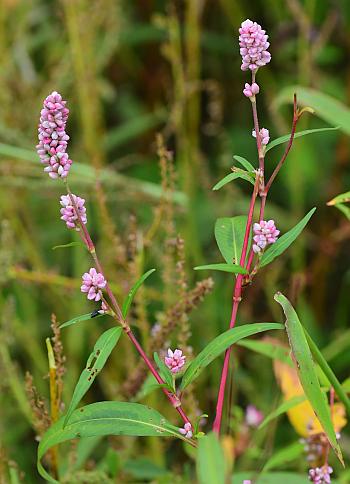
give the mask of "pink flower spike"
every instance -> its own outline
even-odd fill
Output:
[[[193,434],[192,426],[190,422],[186,422],[183,428],[179,428],[179,432],[187,438],[192,438]]]
[[[248,405],[246,409],[245,420],[248,426],[253,427],[258,427],[259,425],[262,421],[264,417],[263,413],[257,409],[254,405]]]
[[[167,356],[165,356],[164,360],[166,365],[170,370],[173,374],[174,374],[178,373],[185,364],[186,357],[183,355],[181,350],[177,349],[176,348],[174,352],[169,348],[167,352]]]
[[[331,479],[330,475],[334,472],[333,471],[332,467],[325,465],[321,467],[317,467],[309,470],[309,479],[312,483],[317,484],[329,484],[331,483]]]
[[[259,253],[269,244],[275,243],[280,233],[280,231],[276,229],[275,223],[272,219],[268,221],[260,221],[260,223],[254,223],[253,228],[254,235],[253,239],[254,243],[253,246],[253,250],[255,253]]]
[[[78,217],[69,195],[62,195],[60,199],[60,203],[62,207],[60,211],[61,215],[61,220],[65,221],[68,229],[74,229],[78,231],[80,230],[78,223]],[[85,204],[85,200],[73,194],[71,195],[78,210],[79,215],[81,220],[83,224],[87,223],[86,211]]]
[[[258,84],[254,82],[251,86],[249,83],[245,83],[245,87],[243,91],[243,93],[245,96],[250,98],[255,96],[255,95],[259,93],[260,89]]]
[[[97,301],[101,300],[102,294],[102,290],[106,285],[106,281],[102,273],[97,273],[96,268],[90,268],[89,272],[83,274],[82,279],[83,283],[81,287],[81,292],[86,293],[89,300],[93,300]]]
[[[269,141],[270,137],[269,134],[269,130],[265,128],[262,128],[259,132],[259,134],[261,142],[263,145],[267,145]],[[256,139],[256,135],[255,128],[252,132],[252,136]]]
[[[268,37],[260,25],[248,19],[241,23],[239,31],[239,39],[240,53],[242,57],[242,62],[241,69],[244,71],[249,70],[256,72],[258,68],[263,66],[269,63],[271,59],[271,55],[268,51],[269,46]]]
[[[38,135],[39,143],[36,147],[40,160],[45,166],[44,170],[52,179],[63,178],[67,177],[69,172],[72,161],[66,152],[69,136],[65,133],[65,128],[68,117],[69,111],[61,95],[54,90],[44,101],[38,128]]]

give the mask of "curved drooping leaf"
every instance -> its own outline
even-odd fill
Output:
[[[85,406],[74,411],[69,421],[68,425],[64,426],[64,416],[51,426],[41,439],[38,449],[37,463],[38,471],[42,477],[52,483],[59,483],[51,477],[43,467],[41,463],[41,459],[50,448],[63,442],[77,438],[112,435],[177,437],[188,442],[190,442],[179,433],[178,428],[169,423],[159,412],[146,406],[137,403],[119,402],[107,401],[109,402],[100,402]]]
[[[266,426],[269,422],[286,412],[292,408],[304,402],[306,399],[305,395],[298,395],[284,402],[268,415],[267,415],[259,426],[259,430]]]
[[[122,307],[122,313],[124,318],[127,316],[129,309],[137,291],[144,282],[156,269],[150,269],[150,270],[143,274],[140,278],[134,285],[129,292],[128,295],[125,300]]]
[[[154,352],[154,360],[156,363],[160,371],[161,375],[161,376],[165,382],[166,382],[168,387],[174,391],[174,387],[173,378],[172,374],[169,369],[156,352]]]
[[[96,314],[96,316],[92,312],[81,315],[80,315],[62,324],[59,328],[61,329],[75,324],[79,322],[80,322],[94,318],[94,319],[100,317],[104,315],[105,314]]]
[[[339,204],[334,205],[334,207],[341,211],[346,217],[349,221],[350,219],[350,208],[346,205],[342,203],[337,203]]]
[[[239,264],[241,256],[243,244],[247,221],[247,216],[236,216],[231,218],[227,217],[217,219],[215,226],[215,236],[217,244],[222,255],[228,264]],[[248,250],[250,245],[250,239],[249,241]]]
[[[85,248],[85,247],[82,243],[77,241],[72,241],[74,242],[66,243],[68,244],[59,245],[52,247],[52,250],[55,250],[59,248],[67,248],[71,247],[78,246]]]
[[[291,444],[285,447],[274,452],[274,453],[268,460],[265,464],[263,468],[263,472],[276,468],[279,468],[285,464],[292,462],[297,459],[303,454],[304,450],[304,445],[299,441]]]
[[[285,103],[292,103],[294,94],[295,92],[297,95],[298,104],[304,106],[310,106],[315,110],[315,114],[327,122],[334,125],[340,125],[340,129],[345,133],[349,135],[350,133],[350,109],[344,104],[332,97],[317,90],[300,86],[288,86],[280,91],[274,102],[277,107]]]
[[[294,139],[308,135],[316,133],[320,133],[322,132],[338,130],[340,128],[338,127],[324,127],[326,128],[311,129],[297,132],[294,136]],[[289,141],[290,137],[290,134],[287,134],[271,141],[267,146],[266,148],[266,152],[279,145]]]
[[[327,203],[328,206],[331,206],[336,205],[340,203],[345,203],[350,202],[350,191],[349,191],[341,194],[340,194],[328,202]]]
[[[241,274],[248,274],[247,270],[237,264],[230,264],[219,263],[215,264],[210,264],[199,266],[194,267],[194,270],[214,270],[232,273]]]
[[[66,425],[75,409],[94,381],[97,375],[103,368],[110,354],[116,345],[122,333],[122,327],[113,327],[106,331],[98,338],[93,351],[90,355],[87,361],[86,367],[82,372],[73,393],[72,399],[68,408],[64,421],[64,425]]]
[[[260,268],[270,263],[277,257],[283,253],[296,239],[300,234],[312,216],[316,209],[315,207],[309,211],[302,220],[289,231],[281,236],[280,238],[265,251],[261,259],[260,264]]]
[[[331,368],[314,342],[311,337],[308,333],[304,327],[304,331],[307,341],[307,342],[315,360],[316,361],[331,385],[334,389],[339,399],[344,405],[349,415],[350,415],[350,401],[342,385],[339,381]]]
[[[247,324],[233,328],[219,335],[206,346],[188,366],[183,376],[180,387],[179,387],[182,392],[194,379],[198,377],[205,367],[209,365],[213,360],[229,347],[241,339],[262,332],[270,330],[283,329],[283,325],[278,323],[250,323],[252,324]]]
[[[288,299],[282,293],[276,293],[274,299],[282,306],[286,319],[285,323],[290,345],[297,364],[299,379],[305,394],[311,405],[327,437],[339,460],[343,465],[343,459],[341,451],[337,441],[331,418],[329,407],[326,398],[321,389],[317,376],[310,349],[303,328],[295,311]]]
[[[233,158],[237,161],[249,172],[254,172],[255,169],[253,165],[246,159],[245,158],[238,155],[234,155]]]
[[[290,350],[281,346],[279,346],[271,342],[247,339],[243,339],[245,340],[238,341],[237,344],[251,350],[275,360],[279,360],[289,365],[290,366],[294,367],[293,363],[290,357]]]
[[[196,467],[197,475],[199,484],[225,484],[225,458],[224,453],[217,436],[215,433],[211,432],[210,433],[200,438],[198,444]]]
[[[226,176],[214,185],[213,190],[216,191],[218,190],[230,182],[238,178],[243,179],[253,184],[254,186],[254,183],[255,177],[251,176],[247,171],[236,169],[236,171],[234,171]]]

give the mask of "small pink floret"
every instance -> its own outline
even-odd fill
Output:
[[[270,138],[269,134],[269,130],[265,128],[261,128],[259,132],[261,142],[263,145],[267,145],[269,142]],[[256,135],[255,128],[252,132],[252,136],[256,138]]]
[[[251,86],[249,83],[245,83],[245,87],[243,91],[243,94],[247,97],[252,97],[259,93],[260,89],[258,84],[254,82]]]
[[[253,228],[254,235],[253,239],[255,243],[253,245],[253,252],[258,253],[262,251],[267,245],[275,243],[280,233],[280,231],[276,229],[275,223],[272,219],[268,221],[260,221],[260,223],[254,223]]]
[[[60,199],[60,203],[62,207],[60,210],[61,216],[61,220],[65,221],[67,228],[71,229],[80,230],[78,223],[78,217],[74,207],[72,203],[71,197],[72,197],[77,208],[81,220],[83,224],[87,223],[86,211],[85,204],[85,200],[73,194],[71,196],[67,195],[62,195]]]
[[[81,292],[86,293],[89,300],[93,300],[97,301],[101,300],[102,294],[102,290],[106,285],[106,281],[103,274],[97,272],[95,268],[90,268],[89,272],[83,274],[82,279],[83,283],[81,287]]]
[[[241,69],[244,71],[248,70],[254,71],[270,62],[271,56],[267,49],[269,48],[268,36],[259,24],[248,19],[241,23],[239,31],[239,39],[240,53],[242,57],[242,62]]]
[[[186,421],[183,428],[179,428],[179,432],[187,438],[192,438],[193,434],[193,431],[191,423],[187,422]]]
[[[321,467],[317,467],[309,470],[309,479],[312,483],[317,484],[330,484],[331,482],[331,476],[330,476],[333,472],[333,468],[327,465],[325,465]]]
[[[186,357],[183,354],[182,350],[176,349],[175,348],[174,352],[169,348],[167,352],[167,356],[165,356],[164,360],[166,365],[170,370],[170,371],[174,374],[178,373],[185,364]]]
[[[246,409],[245,420],[248,426],[254,427],[258,427],[259,425],[262,421],[264,417],[263,413],[256,408],[255,406],[250,404],[251,405],[248,405]]]

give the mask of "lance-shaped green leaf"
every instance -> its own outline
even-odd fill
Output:
[[[198,444],[197,460],[196,467],[198,480],[199,484],[225,484],[225,456],[217,435],[212,432],[200,438]]]
[[[237,161],[249,172],[253,173],[255,169],[253,165],[246,159],[245,158],[238,155],[234,155],[233,158]]]
[[[300,322],[296,312],[286,297],[279,292],[275,294],[274,299],[282,306],[286,319],[285,323],[290,345],[297,364],[299,379],[305,394],[311,405],[327,437],[339,460],[343,465],[343,459],[341,451],[337,441],[331,418],[329,407],[325,395],[321,389],[310,350],[303,327]]]
[[[304,330],[309,347],[312,353],[314,358],[328,380],[330,384],[334,389],[339,399],[344,405],[349,415],[350,415],[350,401],[342,385],[337,378],[333,371],[312,339],[304,327]]]
[[[213,270],[226,272],[240,274],[248,274],[247,270],[239,265],[237,264],[230,264],[219,263],[215,264],[209,264],[195,267],[194,270]]]
[[[246,171],[236,168],[235,167],[233,172],[227,175],[217,183],[215,185],[213,188],[214,192],[218,190],[230,182],[238,178],[243,179],[253,184],[254,186],[255,177],[254,175],[249,173]]]
[[[154,354],[154,360],[156,363],[160,371],[161,376],[166,383],[169,388],[174,391],[174,385],[173,378],[172,374],[169,369],[155,351]]]
[[[59,248],[67,248],[77,246],[81,246],[79,247],[85,248],[85,247],[81,242],[75,241],[74,242],[66,243],[68,244],[59,245],[52,247],[52,250],[55,250]]]
[[[311,129],[297,132],[294,136],[294,139],[308,135],[316,133],[320,133],[330,131],[338,130],[340,128],[338,127],[324,127],[326,128]],[[290,134],[287,134],[271,141],[267,146],[266,148],[266,152],[279,145],[288,142],[290,138]]]
[[[226,217],[217,219],[215,226],[215,236],[217,244],[222,255],[228,264],[239,264],[241,256],[247,220],[247,216],[237,216],[230,218]],[[250,245],[250,239],[249,241],[249,247]]]
[[[100,317],[104,315],[105,314],[96,314],[96,316],[94,312],[90,313],[92,312],[81,315],[80,315],[60,325],[60,329],[76,324],[76,323],[88,320],[94,318],[94,319]]]
[[[127,316],[129,309],[137,291],[144,282],[156,269],[150,269],[150,270],[143,274],[138,281],[137,281],[129,292],[123,304],[122,311],[123,316],[124,318]]]
[[[339,203],[333,206],[336,208],[344,214],[349,221],[350,219],[350,208],[346,205],[342,203]]]
[[[336,205],[340,203],[345,203],[350,202],[350,191],[340,194],[328,202],[327,203],[328,206],[331,206]]]
[[[276,468],[279,468],[287,463],[292,462],[297,459],[303,454],[304,450],[304,445],[298,441],[287,446],[281,449],[276,451],[268,460],[264,465],[263,472]]]
[[[259,430],[266,426],[269,422],[288,411],[289,410],[302,403],[306,400],[306,399],[305,395],[298,395],[286,401],[285,401],[280,405],[272,412],[268,415],[265,418],[259,426]]]
[[[78,438],[112,435],[176,437],[188,442],[190,441],[184,437],[179,433],[178,428],[169,423],[159,412],[146,406],[137,403],[119,402],[107,401],[109,402],[100,402],[85,406],[74,411],[69,421],[68,425],[64,425],[65,416],[60,419],[53,425],[48,430],[41,439],[38,450],[37,463],[38,471],[42,477],[52,483],[59,483],[50,476],[41,464],[41,459],[49,449],[63,442]]]
[[[270,330],[283,329],[283,325],[278,323],[252,323],[230,329],[218,336],[207,345],[188,366],[183,376],[180,387],[181,391],[189,385],[194,379],[198,377],[205,367],[209,365],[213,360],[229,347],[238,341],[254,334]]]
[[[93,351],[90,355],[87,361],[86,367],[82,372],[73,393],[72,399],[68,408],[67,413],[64,419],[64,424],[66,425],[75,409],[94,381],[97,375],[103,368],[110,354],[116,345],[122,332],[122,327],[113,327],[106,331],[100,336],[95,345]]]
[[[260,268],[270,263],[277,257],[283,253],[297,238],[305,227],[312,216],[316,209],[315,207],[310,210],[302,220],[289,231],[283,235],[265,251],[261,259],[260,264]]]
[[[290,349],[279,346],[271,342],[266,341],[262,341],[250,339],[245,339],[237,342],[238,345],[244,347],[262,355],[266,356],[274,360],[276,359],[285,363],[292,367],[294,367],[292,360],[290,356]]]

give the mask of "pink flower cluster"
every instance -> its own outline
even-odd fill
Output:
[[[183,428],[179,428],[179,432],[187,438],[192,438],[193,434],[192,426],[190,422],[186,422]]]
[[[247,425],[251,427],[258,427],[264,418],[264,416],[262,412],[258,410],[255,406],[250,404],[251,405],[248,405],[246,409],[245,420]]]
[[[174,352],[169,348],[167,352],[168,357],[167,355],[164,359],[166,365],[170,370],[173,374],[177,374],[180,370],[185,364],[186,357],[183,354],[182,350],[176,349],[175,348]]]
[[[244,87],[243,94],[247,97],[254,97],[255,95],[259,93],[260,89],[259,85],[256,83],[254,82],[250,85],[249,83],[245,83],[245,89]]]
[[[239,39],[240,53],[242,57],[242,62],[241,69],[244,71],[249,70],[254,71],[270,62],[271,58],[271,54],[267,50],[269,46],[268,37],[260,25],[248,19],[241,23],[241,27],[239,30]]]
[[[267,145],[269,142],[270,138],[269,134],[269,130],[265,128],[261,128],[263,129],[260,129],[259,134],[261,142],[263,145]],[[256,135],[255,128],[252,132],[252,136],[256,139]]]
[[[333,471],[332,467],[328,466],[329,465],[325,465],[322,467],[317,467],[314,469],[310,469],[309,472],[309,480],[315,484],[329,484],[331,483],[331,479],[330,475]]]
[[[78,230],[79,232],[80,228],[77,223],[78,217],[75,208],[69,195],[62,195],[60,199],[60,203],[62,207],[60,210],[61,216],[61,220],[66,221],[67,228],[72,229]],[[85,204],[85,200],[73,194],[71,196],[73,199],[78,211],[81,220],[83,224],[87,223],[86,211]]]
[[[97,301],[101,300],[102,296],[102,290],[106,285],[106,281],[102,273],[98,273],[95,268],[90,268],[89,272],[83,274],[82,279],[83,283],[81,287],[81,292],[86,293],[89,300],[93,300]]]
[[[69,137],[65,131],[66,124],[68,117],[69,111],[66,105],[66,101],[63,100],[60,94],[54,91],[44,100],[43,107],[41,111],[40,121],[38,131],[39,144],[36,146],[38,154],[42,163],[46,165],[44,171],[48,173],[51,178],[55,179],[59,177],[63,178],[67,177],[72,161],[66,152]]]
[[[255,243],[253,246],[253,252],[258,253],[262,251],[267,245],[276,242],[277,239],[280,232],[281,231],[277,230],[275,224],[273,220],[267,221],[260,221],[260,223],[254,223],[253,228],[254,235],[253,239]]]

